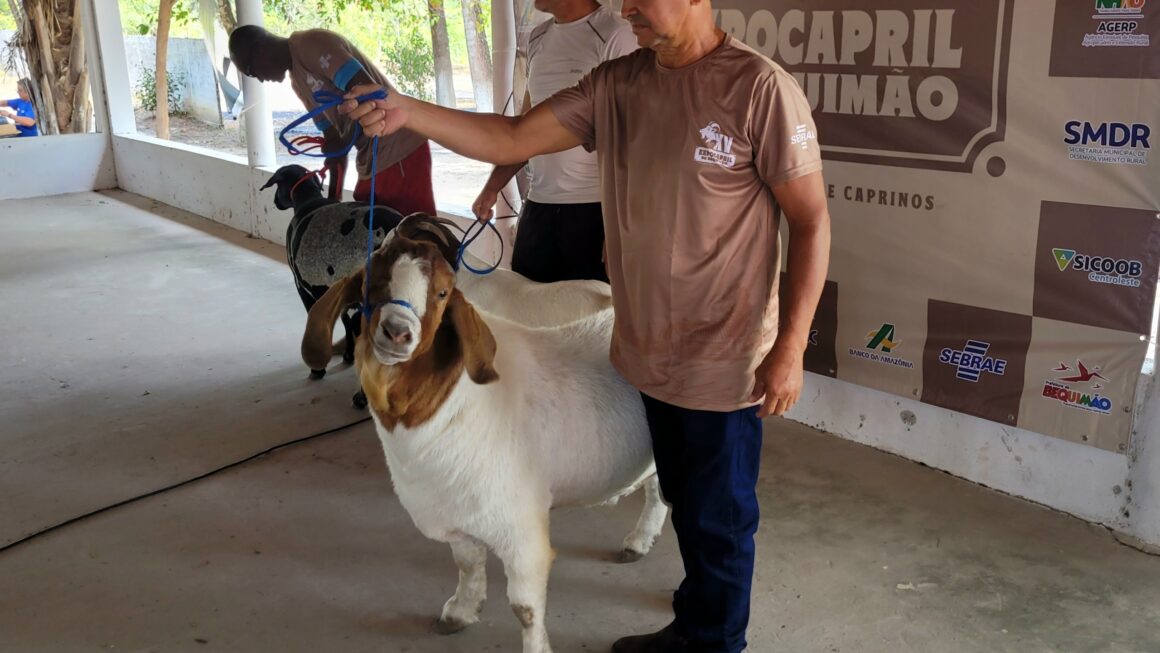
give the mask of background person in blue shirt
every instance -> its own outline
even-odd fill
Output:
[[[35,108],[31,96],[31,83],[29,79],[25,78],[18,81],[17,90],[19,97],[15,99],[5,100],[0,100],[0,113],[13,120],[21,137],[37,136],[38,132]]]

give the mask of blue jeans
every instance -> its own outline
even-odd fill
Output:
[[[674,596],[673,606],[677,631],[705,653],[739,653],[747,647],[745,635],[749,619],[755,548],[754,539],[760,517],[756,494],[762,439],[762,426],[754,407],[730,412],[719,412],[685,409],[643,395],[662,495],[672,506],[672,521],[684,564],[685,578]]]

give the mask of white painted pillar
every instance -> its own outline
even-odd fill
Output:
[[[1137,414],[1130,461],[1129,486],[1123,489],[1129,494],[1128,508],[1130,512],[1127,531],[1160,551],[1160,381],[1152,377],[1144,386],[1138,400],[1140,407]]]
[[[522,98],[511,97],[513,92],[517,39],[514,0],[492,0],[493,87],[494,112],[514,116],[522,103]],[[496,216],[518,215],[522,203],[517,185],[513,178],[503,190],[495,208]],[[517,219],[506,219],[496,223],[506,243],[503,265],[509,265]]]
[[[243,113],[245,125],[249,164],[254,167],[263,166],[272,168],[276,163],[272,114],[266,99],[265,90],[261,81],[241,74],[244,105]],[[261,0],[237,0],[237,24],[264,26],[263,8]]]
[[[92,0],[92,4],[82,3],[89,10],[82,13],[82,19],[86,24],[86,37],[90,42],[85,48],[92,59],[89,63],[90,75],[101,78],[93,85],[94,108],[98,129],[112,135],[137,133],[133,110],[131,90],[119,8],[117,0]]]

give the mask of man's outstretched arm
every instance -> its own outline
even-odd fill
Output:
[[[352,88],[342,110],[361,123],[365,134],[376,136],[389,135],[405,127],[466,157],[499,165],[521,163],[533,156],[566,150],[581,144],[581,140],[561,124],[547,103],[539,104],[524,115],[512,117],[450,109],[392,92],[386,100],[370,100],[360,104],[352,98],[381,89],[377,86],[363,85]]]

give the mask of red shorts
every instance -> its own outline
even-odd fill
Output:
[[[375,203],[391,207],[404,216],[417,212],[422,212],[435,215],[436,211],[432,185],[432,164],[429,144],[425,141],[421,146],[399,162],[380,170],[375,179]],[[355,201],[370,201],[370,179],[359,179],[353,194]]]

